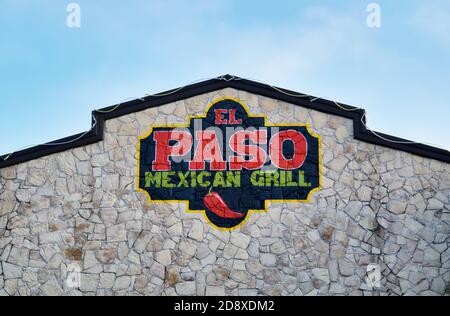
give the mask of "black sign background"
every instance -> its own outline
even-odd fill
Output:
[[[303,134],[308,144],[308,151],[305,163],[298,170],[294,170],[293,174],[297,175],[299,170],[304,172],[306,182],[311,183],[311,187],[261,187],[252,185],[250,179],[253,171],[242,169],[241,174],[241,188],[213,188],[223,199],[232,210],[242,213],[247,214],[249,210],[266,210],[266,201],[272,200],[281,201],[307,201],[310,192],[320,187],[320,149],[319,138],[312,135],[306,126],[280,125],[274,125],[281,131],[286,130],[295,130]],[[240,219],[225,219],[217,216],[205,207],[203,199],[210,189],[197,186],[196,188],[145,188],[145,172],[153,172],[152,165],[155,155],[155,142],[153,138],[154,131],[166,131],[175,129],[171,127],[153,127],[152,132],[145,139],[140,139],[139,166],[139,189],[146,191],[153,201],[189,201],[189,211],[205,211],[207,217],[211,223],[220,228],[233,228],[242,223],[247,216]],[[245,129],[251,127],[266,127],[264,117],[249,116],[243,105],[236,100],[227,98],[215,102],[208,110],[206,118],[202,118],[202,129],[210,127],[220,128],[225,136],[227,125],[215,125],[214,109],[236,109],[236,119],[242,119],[241,127]],[[189,171],[188,162],[174,162],[171,157],[172,167],[171,171]],[[292,156],[294,148],[292,142],[284,142],[283,153],[286,157]],[[194,136],[194,120],[199,118],[190,118],[188,129]],[[216,172],[209,169],[209,162],[205,163],[205,171],[210,171],[213,179]],[[267,127],[269,141],[271,137],[271,128]],[[174,184],[179,181],[178,176],[172,177]],[[272,165],[269,158],[265,166]],[[226,148],[223,148],[223,158],[225,158]],[[189,155],[193,156],[192,150]]]

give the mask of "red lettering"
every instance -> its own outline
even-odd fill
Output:
[[[242,124],[242,119],[236,119],[236,109],[229,109],[231,110],[223,109],[215,109],[215,124],[218,125],[223,125],[227,124],[234,125],[238,125]],[[225,113],[228,113],[229,120],[225,119],[224,116]]]
[[[229,112],[229,124],[234,125],[238,125],[242,124],[242,119],[240,119],[236,120],[236,109],[230,109]]]
[[[288,170],[292,170],[300,168],[304,163],[306,159],[307,153],[307,142],[304,136],[300,133],[294,130],[286,130],[273,135],[269,145],[270,149],[270,157],[272,161],[273,165],[279,169]],[[294,145],[294,153],[292,159],[286,159],[283,154],[283,145],[285,141],[292,141]]]
[[[153,137],[156,144],[155,155],[155,159],[152,164],[152,169],[155,171],[171,171],[171,163],[168,157],[182,157],[189,153],[191,149],[192,145],[192,136],[189,132],[185,131],[175,131],[155,131]],[[177,144],[170,146],[170,141],[177,141]]]
[[[229,122],[225,119],[224,118],[224,114],[227,113],[227,109],[215,109],[215,124],[217,125],[221,125],[226,124]]]
[[[230,148],[239,155],[235,156],[230,156],[229,167],[230,170],[242,170],[242,168],[249,170],[255,170],[261,168],[265,163],[267,158],[267,154],[263,148],[256,145],[258,144],[267,144],[267,130],[259,130],[257,131],[239,131],[232,135],[230,139]],[[245,144],[246,139],[252,141],[255,145]],[[245,156],[251,156],[250,160],[245,161]]]
[[[215,171],[220,170],[226,170],[226,163],[223,159],[221,149],[214,130],[206,130],[202,131],[196,131],[196,138],[198,141],[197,147],[194,153],[193,160],[189,164],[189,170],[205,170],[205,161],[210,161],[210,169]]]
[[[262,168],[266,162],[269,155],[274,166],[279,169],[286,170],[294,170],[300,168],[304,163],[306,159],[308,150],[308,145],[306,139],[303,134],[295,130],[287,130],[279,132],[273,135],[269,143],[269,154],[261,145],[268,143],[266,128],[260,130],[240,130],[236,132],[231,136],[228,144],[230,148],[235,154],[228,156],[228,166],[229,170],[256,170]],[[155,144],[155,158],[152,164],[153,171],[171,171],[171,157],[183,157],[190,153],[193,143],[193,136],[187,131],[174,130],[172,131],[155,131],[153,137]],[[197,142],[193,158],[189,163],[189,170],[205,170],[206,162],[209,162],[211,171],[227,170],[227,162],[223,158],[223,146],[216,133],[216,130],[204,130],[202,131],[196,131],[195,135]],[[287,158],[283,152],[284,143],[288,141],[293,143],[293,150],[292,158]],[[235,114],[230,114],[230,120],[235,121]],[[222,114],[218,115],[222,120]]]

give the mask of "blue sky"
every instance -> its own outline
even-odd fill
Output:
[[[51,0],[0,0],[0,154],[8,153],[25,146],[42,143],[87,130],[90,125],[90,112],[94,109],[115,104],[126,98],[137,97],[184,85],[195,80],[229,73],[352,105],[367,108],[370,128],[397,136],[450,148],[450,0],[326,1],[311,0],[271,1],[194,0],[185,1],[167,0],[106,1],[102,0],[57,1]],[[375,1],[381,6],[382,28],[368,28],[366,6]],[[77,2],[81,8],[81,28],[68,28],[66,6],[71,2]]]

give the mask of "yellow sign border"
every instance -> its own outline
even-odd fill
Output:
[[[194,116],[188,115],[187,119],[188,123],[186,124],[160,125],[152,125],[147,133],[143,136],[138,136],[137,153],[138,156],[137,161],[136,188],[138,192],[147,193],[149,203],[185,203],[187,213],[202,213],[205,219],[210,225],[219,230],[230,231],[237,229],[244,225],[252,213],[258,213],[267,212],[269,207],[269,203],[309,203],[313,193],[322,189],[322,144],[320,135],[313,133],[309,124],[269,124],[266,114],[258,115],[251,115],[247,106],[241,101],[236,98],[230,97],[222,97],[211,102],[207,107],[203,116]],[[228,228],[219,227],[210,221],[206,215],[206,210],[189,210],[189,200],[152,200],[149,192],[139,187],[140,173],[140,152],[141,140],[142,140],[150,136],[154,128],[189,128],[190,126],[191,119],[206,119],[209,109],[217,103],[225,100],[231,100],[240,104],[245,110],[248,116],[252,118],[264,118],[264,125],[268,127],[299,127],[304,126],[312,136],[318,139],[319,149],[319,186],[309,192],[308,197],[304,200],[265,200],[264,210],[249,210],[246,216],[242,222],[234,227]]]

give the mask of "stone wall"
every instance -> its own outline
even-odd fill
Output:
[[[240,91],[227,89],[107,121],[104,141],[0,170],[0,295],[299,295],[447,295],[450,276],[450,165],[354,140],[352,121]],[[208,103],[223,96],[235,97],[244,102],[254,114],[266,113],[271,123],[310,123],[313,131],[321,136],[323,148],[323,189],[313,194],[310,203],[272,203],[267,213],[253,213],[244,226],[234,231],[220,231],[210,226],[200,214],[185,213],[183,204],[149,204],[146,194],[135,192],[137,135],[145,135],[152,124],[186,123],[187,115],[202,115]],[[367,266],[372,262],[380,265],[382,276],[380,288],[369,288],[365,281]],[[80,287],[73,287],[66,281],[74,267],[79,267],[81,274]]]

